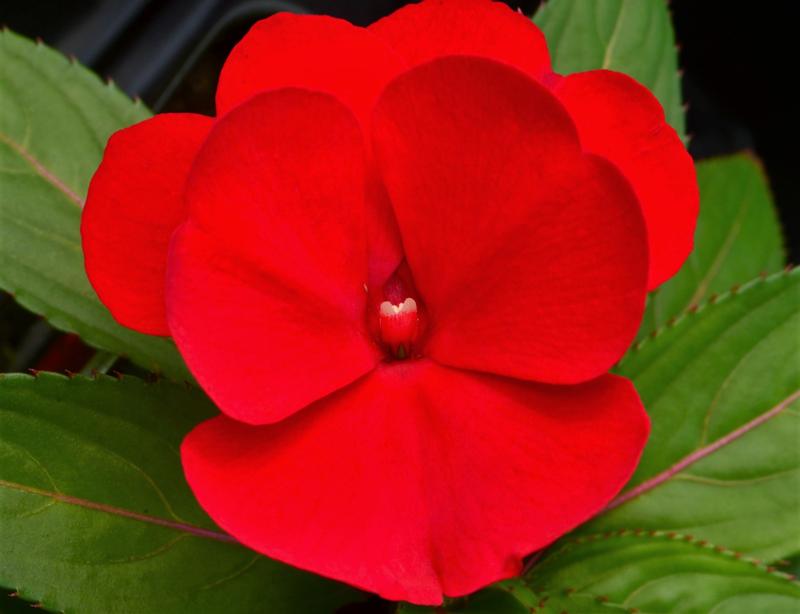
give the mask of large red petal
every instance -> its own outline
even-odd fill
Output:
[[[632,474],[646,439],[649,422],[629,381],[611,375],[580,386],[552,387],[453,370],[423,360],[382,367],[363,380],[279,424],[252,428],[221,416],[198,426],[183,443],[182,456],[187,479],[202,506],[220,526],[245,544],[273,558],[376,592],[388,599],[436,605],[443,597],[465,595],[489,583],[519,574],[522,557],[546,545],[602,509]]]
[[[388,86],[377,106],[374,127],[375,146],[383,176],[397,216],[407,257],[430,317],[428,354],[446,364],[553,383],[581,382],[605,372],[625,351],[636,332],[644,305],[647,264],[646,234],[639,205],[628,183],[610,163],[581,151],[575,128],[564,108],[547,88],[513,68],[480,58],[452,57],[439,59],[410,70]]]
[[[91,182],[81,222],[81,230],[86,269],[89,280],[102,301],[121,324],[144,333],[159,335],[169,335],[165,314],[164,289],[168,246],[171,234],[184,218],[183,189],[192,162],[213,121],[208,117],[189,114],[163,114],[115,133],[108,142],[103,159]]]
[[[677,133],[666,122],[663,110],[656,98],[645,88],[626,75],[604,70],[598,70],[570,75],[557,81],[554,91],[569,112],[578,129],[583,149],[602,156],[615,164],[632,184],[642,207],[647,227],[650,252],[649,288],[653,289],[671,277],[680,267],[692,249],[694,232],[699,206],[699,195],[693,162]]]
[[[220,116],[260,91],[285,87],[300,87],[330,93],[346,103],[362,119],[368,118],[375,100],[387,82],[405,67],[403,60],[380,39],[365,29],[331,17],[279,13],[256,23],[231,52],[221,72],[217,92],[217,111]]]
[[[274,422],[370,371],[377,359],[377,351],[366,333],[365,315],[367,267],[365,223],[365,158],[362,131],[351,112],[331,96],[299,90],[280,90],[259,95],[218,120],[198,155],[185,189],[190,217],[174,238],[170,253],[167,302],[170,328],[184,358],[201,385],[229,416],[251,423]]]
[[[551,68],[545,37],[531,19],[511,9],[503,3],[484,0],[426,0],[405,7],[373,24],[369,29],[385,40],[411,64],[415,65],[440,56],[461,54],[487,57],[512,65],[534,76],[542,76],[550,72]]]
[[[220,116],[257,93],[269,89],[296,87],[329,93],[348,105],[365,125],[369,120],[375,101],[385,85],[405,67],[405,61],[379,38],[365,29],[331,17],[278,13],[255,24],[230,54],[221,72],[217,93],[217,109]],[[402,260],[402,250],[394,218],[378,180],[372,177],[370,184],[367,225],[370,253],[370,285],[381,285]]]

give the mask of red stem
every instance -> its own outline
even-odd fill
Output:
[[[601,513],[611,510],[639,496],[663,483],[684,469],[743,436],[752,430],[774,417],[800,397],[800,390],[797,390],[773,408],[750,421],[716,441],[702,448],[698,449],[664,471],[649,479],[630,490],[621,494],[613,500]]]

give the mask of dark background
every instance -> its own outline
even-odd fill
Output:
[[[155,111],[192,111],[213,114],[213,95],[216,76],[228,52],[255,20],[278,10],[325,13],[365,25],[407,3],[402,0],[8,0],[0,6],[0,23],[31,37],[39,37],[47,43],[73,55],[102,75],[112,77],[128,94],[141,96]],[[798,208],[798,183],[793,175],[790,131],[797,132],[789,110],[798,108],[797,97],[789,93],[797,68],[789,61],[797,55],[794,43],[798,11],[790,0],[775,0],[761,4],[723,0],[672,0],[671,5],[684,73],[684,88],[692,153],[697,159],[750,148],[763,160],[783,223],[791,262],[800,262],[800,212]],[[532,15],[539,0],[511,0],[507,3]]]
[[[212,114],[216,77],[227,54],[255,20],[279,10],[333,14],[364,26],[407,2],[397,0],[9,0],[0,7],[0,23],[31,37],[37,37],[77,58],[102,75],[113,78],[129,95],[140,96],[156,111],[190,111]],[[788,113],[799,106],[788,88],[797,72],[790,59],[797,56],[793,42],[797,11],[790,0],[776,0],[760,4],[719,0],[672,0],[671,5],[684,75],[684,92],[688,107],[688,130],[692,137],[690,150],[697,159],[747,149],[755,151],[765,164],[785,230],[790,261],[800,262],[800,212],[798,208],[798,183],[793,176],[790,131],[796,127]],[[511,0],[507,3],[532,15],[539,0]]]
[[[402,0],[0,0],[0,24],[73,55],[102,76],[112,78],[125,92],[142,98],[155,111],[187,111],[212,114],[216,78],[229,51],[256,20],[280,10],[331,14],[364,26],[407,3]],[[795,146],[792,136],[798,131],[789,112],[798,108],[797,97],[792,91],[797,74],[796,29],[798,11],[791,0],[774,0],[758,4],[725,0],[674,0],[670,1],[684,75],[684,92],[688,107],[688,130],[692,138],[689,149],[696,159],[750,149],[763,161],[783,224],[790,262],[800,263],[800,216]],[[18,307],[11,298],[0,293],[0,371],[20,371],[31,367],[61,371],[67,363],[78,370],[92,354],[74,335],[57,335],[46,322]],[[532,15],[540,0],[507,0],[509,4]]]

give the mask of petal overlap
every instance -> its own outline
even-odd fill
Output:
[[[147,334],[170,335],[165,313],[165,281],[168,247],[171,235],[185,216],[183,189],[194,157],[213,123],[212,118],[190,114],[162,114],[117,132],[109,140],[102,162],[92,179],[81,221],[82,241],[87,275],[99,297],[121,324]]]
[[[444,595],[461,596],[492,582],[519,574],[522,556],[549,543],[602,508],[630,476],[648,432],[648,420],[629,381],[610,375],[578,387],[550,387],[461,372],[425,360],[380,368],[362,380],[278,424],[254,428],[220,416],[199,426],[183,441],[182,456],[187,479],[201,504],[218,523],[243,543],[271,557],[376,592],[386,598],[438,605]]]
[[[509,64],[537,78],[545,76],[551,71],[549,54],[544,36],[531,19],[500,2],[481,0],[430,0],[410,4],[371,25],[369,29],[390,45],[412,66],[440,57],[450,55],[469,55],[485,57]]]
[[[555,81],[553,90],[569,112],[578,129],[582,145],[585,150],[602,156],[616,165],[633,187],[641,206],[647,227],[650,262],[648,289],[654,289],[675,274],[691,251],[696,221],[699,209],[699,195],[693,162],[678,134],[667,124],[662,107],[651,92],[626,75],[606,69],[573,74]]]
[[[287,89],[260,94],[218,121],[196,159],[185,190],[190,215],[175,237],[170,253],[167,300],[170,329],[188,365],[202,386],[228,415],[250,423],[274,422],[367,373],[377,361],[377,350],[367,334],[364,314],[367,253],[365,226],[365,158],[363,136],[357,120],[347,108],[330,95]]]
[[[256,23],[230,54],[222,70],[217,90],[217,113],[221,116],[260,91],[289,87],[295,87],[324,92],[335,96],[350,107],[361,120],[368,118],[375,100],[386,83],[405,68],[405,62],[398,54],[372,33],[342,20],[324,16],[279,13]]]
[[[294,87],[327,93],[345,103],[356,115],[364,125],[368,124],[375,101],[387,83],[406,68],[406,61],[377,36],[367,30],[338,19],[326,16],[279,13],[256,23],[230,54],[221,73],[217,91],[217,109],[220,116],[257,93],[267,90]],[[370,165],[369,189],[371,204],[367,212],[368,237],[370,254],[370,285],[381,285],[402,260],[402,250],[394,218],[383,188]]]
[[[377,105],[373,135],[379,163],[399,223],[406,255],[417,285],[429,309],[431,335],[425,353],[446,364],[550,383],[571,383],[588,380],[606,371],[623,354],[636,332],[644,306],[648,256],[644,224],[637,199],[624,177],[607,161],[582,152],[574,125],[565,109],[547,88],[515,69],[488,59],[455,56],[436,60],[410,70],[389,85]]]
[[[640,202],[647,225],[650,256],[648,289],[652,290],[675,274],[691,251],[699,201],[693,162],[679,136],[666,122],[660,103],[646,88],[624,74],[606,70],[595,70],[562,77],[553,73],[544,36],[530,18],[512,10],[502,3],[479,0],[430,0],[406,6],[369,27],[403,56],[412,66],[437,58],[458,54],[478,56],[496,60],[521,70],[553,90],[568,110],[579,131],[585,151],[600,155],[615,164],[631,183]]]

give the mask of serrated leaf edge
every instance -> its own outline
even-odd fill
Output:
[[[670,319],[666,324],[654,330],[645,338],[631,345],[626,353],[615,365],[615,369],[624,365],[632,356],[648,346],[656,339],[669,330],[676,328],[696,315],[703,312],[710,307],[726,302],[732,298],[748,291],[757,286],[773,283],[782,279],[800,274],[800,266],[787,266],[784,270],[770,275],[764,274],[746,283],[735,285],[725,293],[713,294],[706,300],[696,305],[691,306]]]
[[[560,547],[547,555],[542,564],[554,561],[582,544],[591,543],[599,541],[631,537],[640,538],[644,540],[659,540],[680,541],[692,544],[705,551],[749,564],[760,571],[771,576],[779,578],[799,587],[800,583],[794,575],[780,571],[776,566],[767,564],[760,559],[747,556],[740,552],[711,542],[705,539],[699,539],[689,534],[673,531],[638,529],[621,529],[566,538],[560,543]]]
[[[534,614],[539,611],[546,613],[547,603],[556,593],[544,590],[538,591],[529,586],[525,580],[516,579],[503,582],[497,585],[496,588],[506,591],[519,601],[519,603],[528,608],[530,613]],[[620,604],[613,602],[606,596],[568,588],[561,591],[557,595],[563,598],[585,597],[594,601],[599,605],[612,610],[623,611],[629,614],[638,614],[639,610],[635,608],[628,608]],[[570,614],[569,610],[561,610],[559,614]]]

